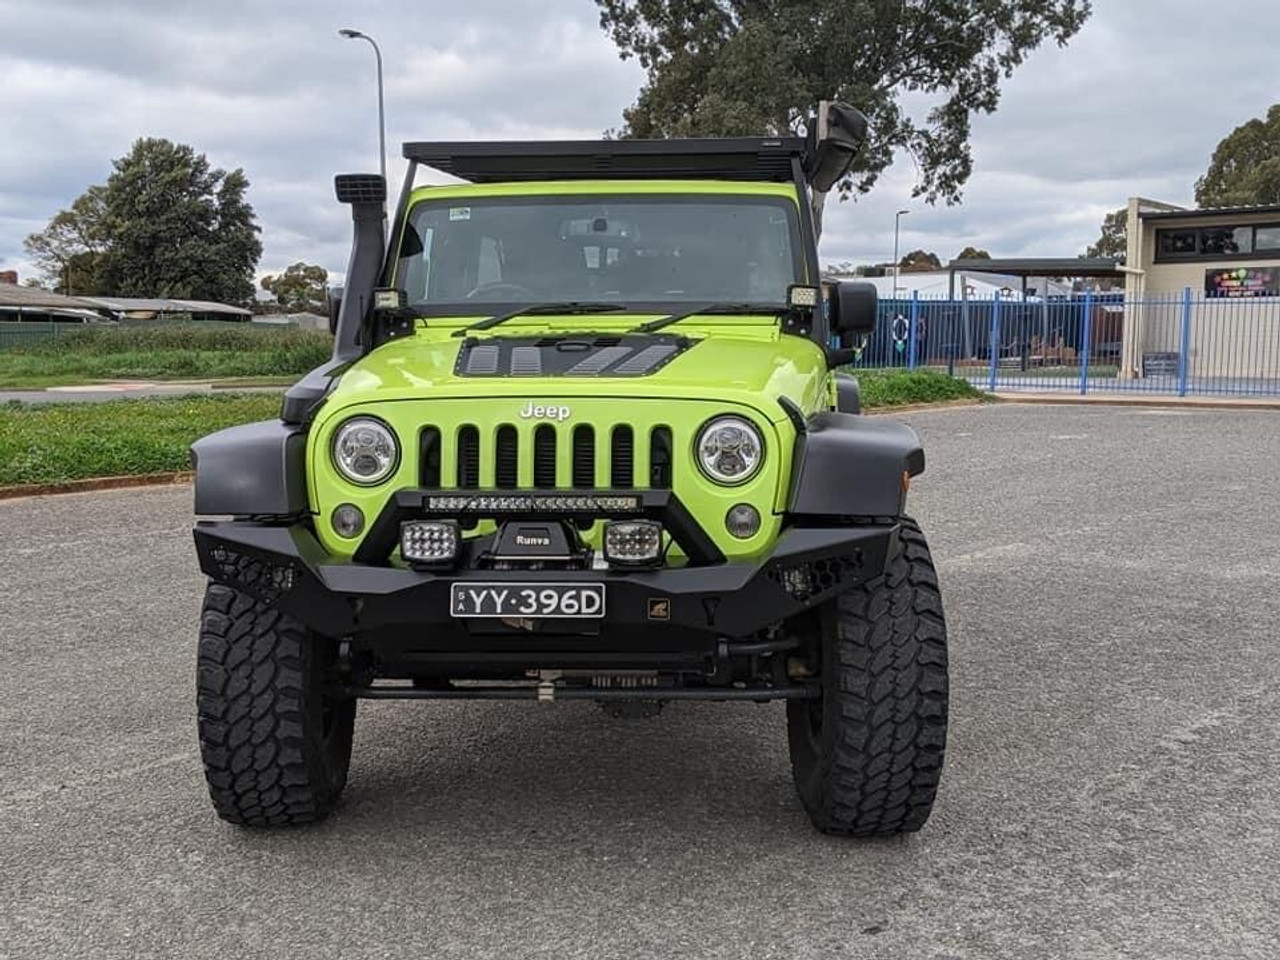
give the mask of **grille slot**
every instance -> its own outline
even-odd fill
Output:
[[[457,487],[464,489],[473,489],[479,487],[480,464],[479,431],[474,425],[466,425],[459,430],[457,455]]]
[[[576,427],[573,432],[572,461],[572,486],[576,488],[592,488],[596,484],[594,475],[595,443],[594,431],[591,426],[583,424]]]
[[[610,479],[610,486],[617,489],[627,489],[634,486],[634,439],[632,429],[629,425],[618,425],[613,428],[611,436]]]
[[[501,489],[514,489],[518,486],[519,464],[519,442],[516,427],[509,425],[504,425],[498,428],[495,439],[495,486]]]
[[[534,486],[538,488],[551,488],[556,486],[557,474],[556,458],[557,454],[557,437],[555,427],[548,424],[542,424],[537,427],[534,435],[533,466]]]
[[[673,462],[672,457],[672,440],[670,428],[663,426],[659,426],[652,429],[650,440],[650,461],[649,465],[650,487],[657,489],[670,489],[672,485]]]
[[[439,428],[433,426],[423,427],[420,435],[419,448],[419,477],[420,485],[425,488],[438,489],[441,484],[441,433]]]

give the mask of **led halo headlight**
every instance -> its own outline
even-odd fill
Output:
[[[763,439],[758,429],[746,419],[738,416],[721,416],[710,421],[699,431],[695,451],[697,462],[704,475],[716,483],[730,486],[744,483],[756,474],[763,463],[764,451]]]
[[[357,485],[370,486],[381,483],[393,474],[399,462],[399,447],[394,434],[382,421],[366,416],[357,416],[346,421],[335,431],[332,444],[332,461],[344,478]]]

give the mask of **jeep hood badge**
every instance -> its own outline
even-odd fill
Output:
[[[546,419],[556,421],[567,421],[571,414],[570,407],[562,405],[550,405],[536,404],[531,401],[520,411],[519,416],[523,419]]]

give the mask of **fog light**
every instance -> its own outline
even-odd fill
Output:
[[[411,563],[435,564],[453,561],[458,553],[460,537],[458,524],[454,521],[409,521],[402,524],[400,541],[401,555],[404,560]]]
[[[761,524],[761,517],[758,511],[749,504],[742,503],[735,505],[728,511],[725,521],[727,530],[735,537],[741,539],[748,539],[752,537],[759,531]]]
[[[612,564],[627,565],[653,564],[660,559],[662,547],[662,525],[655,521],[615,521],[607,524],[604,533],[604,552],[606,561]]]
[[[353,504],[341,504],[334,511],[331,518],[332,527],[339,536],[350,539],[359,535],[364,527],[365,519],[361,510]]]

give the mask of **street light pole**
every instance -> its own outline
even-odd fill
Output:
[[[897,211],[895,218],[894,246],[893,265],[893,276],[894,280],[893,289],[893,298],[897,299],[899,272],[900,274],[899,251],[900,221],[902,216],[910,214],[909,210],[904,209]]]
[[[380,48],[373,38],[359,31],[347,28],[343,28],[338,31],[341,36],[348,39],[362,39],[370,43],[374,50],[376,59],[379,124],[380,168],[384,183],[386,180],[386,153],[383,64]]]

